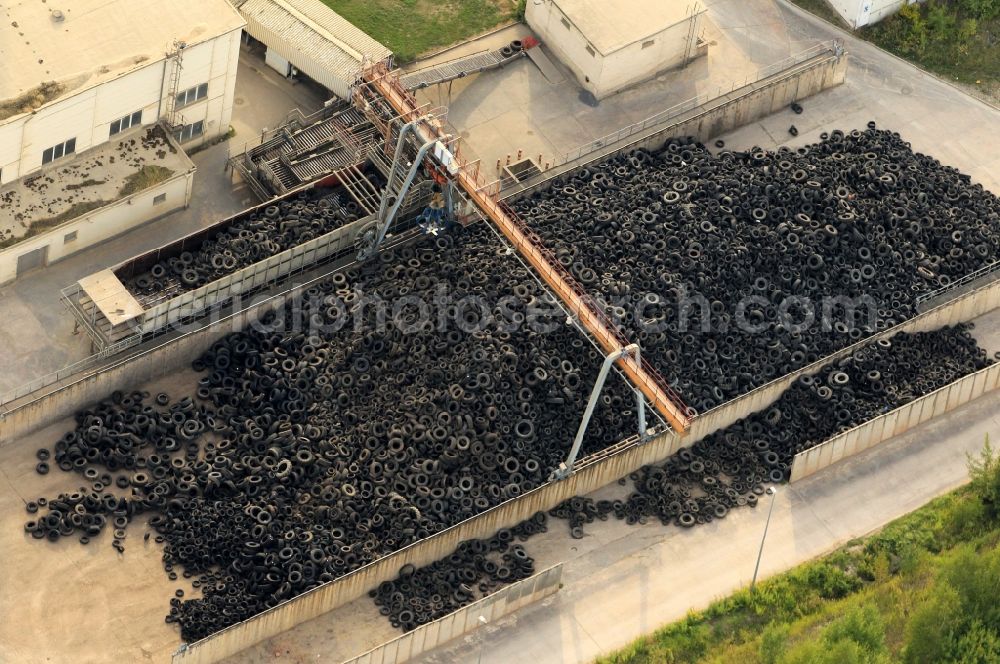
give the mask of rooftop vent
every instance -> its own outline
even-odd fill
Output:
[[[59,23],[63,21],[65,17],[63,12],[57,9],[51,11],[51,17],[54,22]]]

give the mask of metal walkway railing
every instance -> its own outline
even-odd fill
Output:
[[[453,153],[456,168],[455,180],[477,206],[503,234],[514,248],[531,266],[565,305],[571,314],[607,354],[619,354],[630,342],[589,293],[572,277],[533,231],[506,204],[499,200],[499,182],[485,183],[476,162],[471,164],[465,161],[456,149]],[[629,380],[677,432],[682,433],[689,428],[694,413],[647,360],[638,361],[631,355],[621,356],[617,363]],[[387,61],[365,66],[362,77],[365,84],[356,88],[359,103],[363,105],[371,97],[363,92],[366,87],[392,105],[404,122],[418,121],[422,116],[415,96],[401,84],[398,70],[390,70]],[[433,123],[423,122],[416,125],[423,142],[444,141],[440,128]]]
[[[525,50],[518,50],[508,55],[504,55],[503,49],[494,49],[475,53],[471,55],[459,57],[449,61],[411,72],[400,77],[400,81],[405,88],[411,90],[418,90],[432,85],[446,82],[502,66],[507,63],[527,55]]]

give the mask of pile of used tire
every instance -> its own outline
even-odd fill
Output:
[[[408,631],[446,615],[493,592],[500,587],[531,576],[535,572],[534,561],[520,544],[513,543],[516,537],[522,543],[534,535],[547,531],[547,518],[545,512],[539,512],[511,529],[502,529],[489,539],[464,541],[447,557],[426,566],[418,568],[410,564],[403,566],[395,580],[383,582],[378,588],[369,592],[381,614],[387,616],[393,626]]]
[[[365,213],[346,193],[317,187],[254,209],[236,219],[194,247],[152,265],[148,271],[122,279],[124,286],[135,296],[155,295],[167,290],[175,294],[195,289],[236,271],[332,231],[360,218]]]
[[[399,247],[352,271],[334,275],[252,329],[220,339],[194,365],[202,376],[195,396],[172,400],[166,395],[118,394],[77,416],[78,427],[39,455],[63,470],[78,472],[102,485],[48,501],[49,511],[25,526],[35,537],[56,539],[73,534],[91,538],[113,523],[116,548],[125,549],[127,522],[146,512],[163,545],[169,573],[195,576],[203,597],[174,601],[167,621],[180,623],[183,639],[194,641],[542,484],[568,452],[602,359],[517,261],[500,247],[491,231],[481,225],[455,236],[429,237],[420,245]],[[619,378],[608,380],[582,451],[596,451],[634,432],[634,398]],[[444,287],[453,299],[421,324],[414,296],[432,304]],[[113,481],[131,491],[118,497],[109,490],[110,473],[127,471]],[[379,326],[376,295],[393,311]],[[533,326],[523,320],[530,309],[546,312]],[[486,313],[494,320],[491,325],[464,327]],[[406,296],[414,306],[395,308]]]
[[[646,467],[633,475],[635,491],[623,500],[610,501],[576,497],[551,510],[550,515],[568,519],[573,537],[582,537],[584,524],[610,515],[636,523],[657,517],[662,523],[688,527],[725,517],[730,509],[746,505],[754,506],[767,484],[787,481],[794,455],[993,363],[968,332],[970,325],[961,325],[932,332],[912,334],[902,333],[863,347],[841,361],[833,363],[814,376],[802,376],[772,405],[673,454],[665,463]]]
[[[658,518],[663,524],[690,527],[724,518],[732,508],[756,505],[767,485],[786,481],[793,455],[991,364],[983,350],[968,333],[969,324],[928,333],[895,335],[891,340],[878,341],[813,375],[799,379],[773,405],[678,451],[663,463],[645,467],[630,476],[634,490],[622,501],[573,497],[550,511],[550,516],[567,520],[572,538],[583,538],[585,525],[614,516],[634,525]],[[407,631],[447,614],[535,571],[533,567],[515,565],[534,559],[521,548],[498,563],[494,560],[516,536],[521,542],[547,529],[543,512],[511,529],[499,531],[492,539],[463,542],[451,555],[422,568],[404,567],[396,579],[382,584],[369,594],[394,627]]]
[[[513,208],[527,221],[583,286],[603,299],[626,332],[695,409],[701,412],[915,315],[917,298],[1000,258],[1000,201],[961,173],[913,150],[898,134],[875,129],[871,122],[867,131],[832,132],[819,143],[793,150],[712,153],[693,140],[671,140],[657,153],[637,149],[558,177],[551,186],[515,203]],[[846,297],[847,308],[833,300],[828,330],[820,324],[825,298]],[[809,305],[816,323],[797,327],[808,319]],[[787,313],[791,325],[781,325],[781,313]]]

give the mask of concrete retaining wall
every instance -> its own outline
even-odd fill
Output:
[[[1000,388],[1000,364],[996,364],[966,376],[950,384],[874,419],[857,426],[794,456],[790,482],[797,482],[839,461],[860,453],[888,439],[900,435],[922,423],[961,406],[993,390]]]
[[[715,431],[726,427],[752,413],[768,407],[800,376],[817,373],[825,366],[851,354],[856,350],[881,338],[889,338],[901,332],[927,332],[974,319],[1000,306],[1000,280],[979,288],[916,316],[905,322],[855,343],[798,370],[757,388],[726,403],[700,414],[694,421],[684,441],[685,445],[692,444]]]
[[[699,109],[686,114],[668,125],[633,144],[630,148],[659,149],[667,138],[693,136],[704,142],[715,136],[728,132],[784,109],[793,101],[805,99],[829,88],[842,84],[846,77],[848,59],[843,55],[831,54],[792,68],[789,72],[769,80],[751,84],[744,88],[722,96]]]
[[[53,423],[97,402],[117,390],[131,390],[151,381],[187,367],[214,342],[232,332],[240,330],[269,311],[280,308],[287,300],[306,286],[301,286],[285,293],[265,299],[255,306],[229,316],[215,323],[190,332],[78,376],[73,376],[8,404],[0,406],[0,447],[9,444],[18,438]]]
[[[539,511],[546,511],[568,498],[589,493],[641,467],[671,454],[679,448],[680,440],[668,431],[642,444],[635,438],[625,441],[602,453],[580,462],[577,472],[565,480],[548,483],[469,519],[364,566],[340,578],[322,585],[203,640],[189,645],[188,649],[202,649],[213,654],[211,659],[198,659],[201,663],[218,661],[361,597],[384,581],[394,579],[404,564],[423,566],[450,554],[461,542],[469,539],[490,537],[499,529],[513,526]],[[210,640],[211,646],[201,645]]]
[[[480,616],[490,623],[529,604],[556,593],[561,585],[563,563],[560,563],[533,576],[510,585],[476,602],[381,645],[359,656],[346,660],[341,664],[400,664],[464,634],[471,632],[480,626]],[[180,661],[175,657],[174,662]]]
[[[845,82],[848,65],[847,54],[831,51],[793,66],[782,72],[732,91],[684,112],[680,112],[648,127],[635,127],[624,130],[621,138],[605,137],[602,142],[580,147],[581,155],[574,158],[569,154],[567,161],[523,182],[505,188],[501,195],[505,199],[515,199],[544,186],[553,178],[623,151],[639,148],[658,150],[668,138],[694,136],[703,142],[788,107],[791,102],[804,99]]]

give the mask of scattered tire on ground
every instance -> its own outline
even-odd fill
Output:
[[[483,226],[389,251],[359,269],[335,275],[251,331],[223,337],[193,364],[202,375],[196,394],[176,400],[142,393],[118,394],[77,416],[78,427],[56,443],[52,457],[60,468],[93,477],[98,470],[129,471],[129,496],[84,491],[58,497],[26,527],[35,537],[92,536],[113,524],[115,549],[125,550],[126,524],[139,513],[152,513],[150,523],[163,541],[165,570],[197,576],[202,597],[173,598],[168,622],[179,622],[184,641],[194,641],[542,484],[566,455],[602,359],[512,256],[499,247],[491,231]],[[634,399],[618,378],[608,381],[582,452],[593,452],[634,432]],[[448,324],[440,330],[438,314],[421,324],[408,306],[395,310],[402,297],[420,295],[428,304],[442,294],[438,286],[447,286],[453,300],[438,312]],[[340,308],[368,313],[372,318],[356,328]],[[394,310],[379,327],[375,296]],[[494,321],[480,330],[473,317],[487,313]],[[530,307],[541,312],[536,322],[521,321]]]
[[[962,325],[929,333],[896,335],[891,341],[873,343],[816,375],[797,380],[774,405],[681,450],[660,464],[647,466],[629,476],[634,488],[625,499],[614,500],[573,497],[548,512],[550,516],[567,520],[571,537],[583,538],[585,525],[613,516],[630,524],[644,524],[655,518],[663,524],[687,528],[724,518],[732,508],[756,505],[768,485],[787,481],[790,461],[795,454],[993,363]],[[519,578],[498,579],[488,553],[507,550],[499,544],[518,536],[521,541],[546,530],[543,512],[509,531],[499,531],[493,538],[462,543],[452,555],[417,570],[407,565],[397,578],[368,593],[394,626],[406,632],[460,608]],[[523,569],[525,577],[534,573],[533,567]],[[526,551],[516,555],[532,560]]]
[[[1000,258],[1000,200],[956,170],[913,150],[897,134],[872,128],[865,131],[832,132],[821,142],[796,150],[725,152],[714,155],[693,140],[670,140],[660,152],[632,151],[557,177],[550,187],[515,202],[514,207],[584,287],[607,303],[609,312],[691,407],[701,412],[915,315],[917,298]],[[826,304],[830,304],[828,331],[820,324]]]
[[[581,534],[584,524],[612,515],[634,524],[655,518],[666,524],[688,527],[725,517],[730,509],[747,505],[754,506],[767,485],[787,481],[794,455],[845,431],[994,363],[968,332],[969,324],[932,332],[913,334],[900,333],[889,340],[879,340],[828,366],[815,376],[805,376],[796,381],[774,404],[677,452],[661,464],[648,466],[633,474],[634,490],[626,499],[611,501],[576,497],[551,510],[549,515],[567,519],[572,534]]]
[[[424,567],[404,566],[395,580],[385,582],[369,593],[382,614],[388,617],[393,626],[408,631],[446,615],[491,593],[500,587],[528,577],[535,573],[534,561],[520,544],[515,544],[514,539],[524,542],[532,536],[547,530],[547,518],[545,512],[540,512],[511,529],[503,529],[487,540],[470,540],[461,543],[451,555]]]

